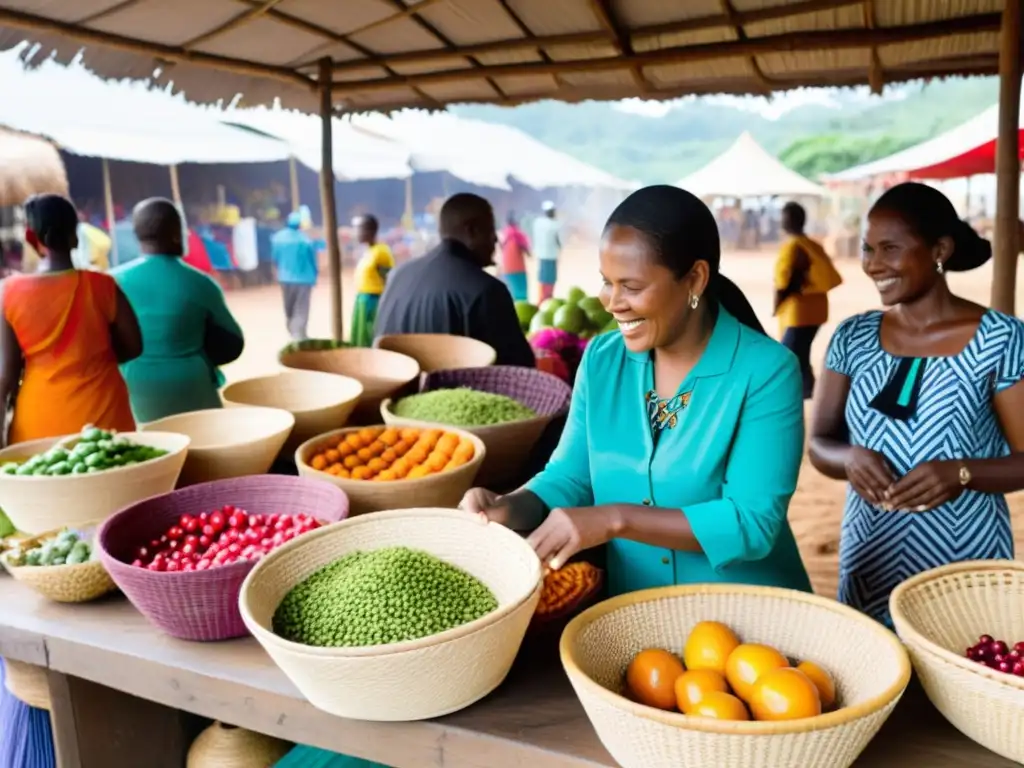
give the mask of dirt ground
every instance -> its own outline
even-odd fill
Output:
[[[836,593],[838,541],[845,485],[822,477],[806,461],[800,475],[799,486],[790,508],[789,518],[816,590],[822,594],[832,596]],[[246,332],[247,346],[241,359],[224,370],[231,381],[276,370],[276,351],[288,341],[279,290],[276,286],[228,292],[229,305]],[[728,253],[723,262],[723,272],[740,285],[768,328],[775,329],[771,316],[771,293],[772,255],[765,253]],[[835,322],[851,315],[877,306],[877,294],[854,260],[837,264],[845,277],[845,283],[830,295],[832,321],[819,333],[814,349],[815,367],[819,367]],[[562,259],[557,294],[562,294],[572,285],[578,285],[589,292],[596,292],[599,284],[595,249],[578,247],[567,252]],[[984,268],[972,273],[949,276],[951,285],[956,292],[984,304],[988,303],[991,270]],[[309,332],[314,337],[330,336],[329,293],[326,284],[322,282],[314,294]],[[1024,553],[1024,494],[1018,494],[1011,502],[1018,552]],[[346,314],[352,303],[350,274],[346,274],[344,302]],[[1018,295],[1024,295],[1024,276],[1023,272],[1017,285]]]

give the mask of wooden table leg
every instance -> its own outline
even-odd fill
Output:
[[[209,723],[205,719],[87,681],[50,670],[48,674],[52,705],[51,714],[58,768],[109,768],[116,765],[125,768],[180,768],[184,765],[189,747],[195,737]]]

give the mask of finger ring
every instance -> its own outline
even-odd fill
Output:
[[[915,509],[916,512],[923,512],[928,510],[928,506],[921,504],[923,505],[918,505]]]

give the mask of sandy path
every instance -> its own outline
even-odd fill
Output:
[[[843,484],[824,478],[805,462],[789,517],[816,589],[822,594],[835,595],[837,580],[837,551],[844,490]],[[276,351],[287,342],[279,291],[276,287],[228,292],[229,304],[247,333],[247,348],[242,358],[225,370],[231,380],[274,370]],[[772,256],[764,254],[730,254],[725,258],[724,271],[742,287],[768,327],[775,328],[770,316]],[[846,262],[839,265],[847,281],[831,295],[833,322],[821,331],[815,343],[815,360],[821,362],[835,321],[876,306],[877,294],[860,271],[858,262]],[[599,284],[595,250],[578,248],[566,253],[561,267],[560,294],[574,283],[589,291],[596,291]],[[954,291],[987,305],[991,272],[986,268],[970,274],[950,276]],[[328,336],[330,332],[327,286],[321,283],[314,294],[310,331],[312,336]],[[1024,494],[1019,494],[1012,501],[1018,552],[1024,553]],[[352,307],[351,281],[346,281],[345,306]],[[1018,295],[1024,295],[1024,277],[1023,273],[1018,283]]]

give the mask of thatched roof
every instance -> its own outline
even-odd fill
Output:
[[[37,137],[8,130],[0,127],[0,206],[21,205],[30,195],[46,193],[68,194],[68,183],[64,166],[57,150],[51,143]]]
[[[318,61],[332,61],[335,105],[353,111],[417,106],[431,108],[454,102],[488,102],[508,105],[549,98],[571,101],[636,97],[659,99],[694,93],[763,93],[805,86],[871,84],[877,91],[886,82],[955,74],[996,74],[1001,0],[560,0],[215,0],[0,0],[0,49],[10,49],[26,38],[42,44],[35,57],[53,54],[66,63],[86,45],[85,64],[101,76],[171,81],[193,101],[212,103],[242,94],[247,105],[269,104],[278,96],[286,106],[317,112]]]

